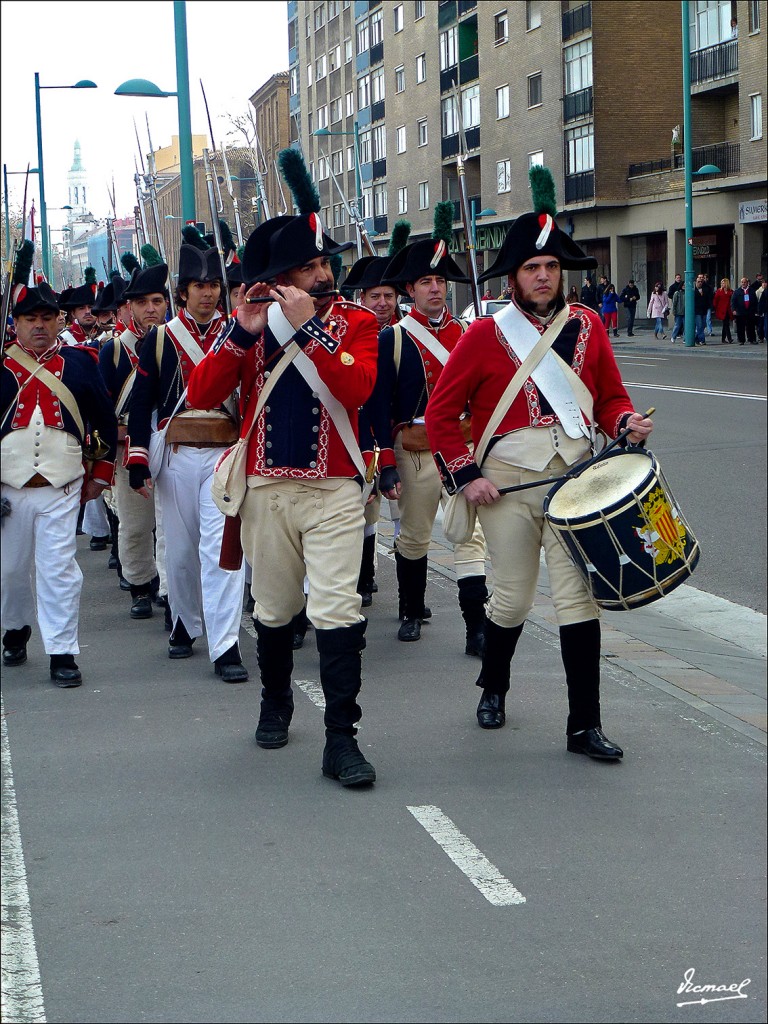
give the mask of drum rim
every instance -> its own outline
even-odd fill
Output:
[[[543,502],[543,510],[548,522],[554,526],[556,522],[571,527],[575,522],[582,526],[591,525],[595,518],[610,518],[623,511],[632,503],[630,496],[637,498],[647,492],[654,479],[661,483],[662,476],[658,462],[652,452],[645,449],[638,449],[630,452],[619,450],[609,452],[604,458],[592,463],[576,476],[560,480],[550,488]],[[628,455],[641,455],[649,459],[649,470],[638,486],[620,497],[606,508],[596,510],[570,518],[565,518],[550,512],[551,501],[566,484],[579,479],[590,469],[617,457],[624,457]],[[625,503],[621,508],[616,507],[619,501]],[[664,490],[668,493],[668,488],[664,482]]]

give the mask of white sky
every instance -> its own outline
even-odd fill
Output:
[[[88,204],[95,218],[112,214],[107,190],[114,176],[118,216],[131,216],[135,205],[134,160],[138,153],[133,121],[137,123],[143,151],[148,152],[145,113],[148,113],[154,149],[165,147],[178,132],[177,98],[147,99],[114,96],[115,87],[130,78],[146,78],[166,91],[176,91],[173,0],[91,3],[2,0],[0,7],[0,154],[8,170],[9,206],[21,208],[25,175],[11,173],[37,167],[34,73],[39,71],[41,87],[71,85],[84,78],[96,82],[98,89],[40,89],[45,193],[49,224],[55,228],[66,224],[66,212],[53,209],[67,204],[67,173],[72,164],[75,139],[79,140],[90,193]],[[192,133],[209,135],[199,79],[206,90],[217,147],[232,127],[225,115],[245,114],[249,97],[274,73],[288,70],[286,3],[242,0],[227,3],[187,0],[186,10]],[[30,173],[28,196],[39,210],[37,175]],[[242,144],[242,136],[230,135],[228,144]]]

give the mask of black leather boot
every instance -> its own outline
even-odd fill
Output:
[[[475,576],[458,579],[458,600],[465,623],[466,632],[465,655],[482,657],[485,647],[485,606],[488,599],[488,593],[485,576]]]
[[[505,723],[505,696],[510,687],[511,662],[520,636],[523,630],[524,623],[512,628],[502,627],[486,619],[485,628],[485,647],[481,672],[476,682],[483,692],[476,712],[478,723],[483,729],[492,729],[501,728]]]
[[[10,629],[5,632],[2,642],[3,649],[2,654],[2,662],[4,667],[15,667],[24,664],[27,660],[27,645],[31,635],[31,626],[26,625],[18,629]]]
[[[356,590],[362,596],[362,607],[369,607],[372,603],[373,588],[375,584],[375,555],[376,537],[375,533],[364,537],[360,572]]]
[[[360,752],[355,737],[357,723],[362,715],[357,700],[361,686],[362,652],[365,647],[364,633],[368,622],[364,620],[351,626],[315,631],[320,659],[320,678],[326,702],[324,719],[326,732],[326,740],[322,764],[323,776],[337,780],[344,787],[371,785],[376,779],[375,769]]]
[[[295,651],[302,648],[309,625],[309,621],[306,612],[306,606],[292,619],[292,647]]]
[[[66,688],[79,687],[82,683],[82,677],[79,668],[75,662],[74,655],[70,654],[50,655],[50,675],[55,684],[61,688]]]
[[[565,669],[568,692],[569,712],[567,724],[567,751],[581,753],[598,760],[620,760],[623,756],[622,749],[607,739],[602,732],[600,709],[600,661],[601,635],[599,619],[594,619],[561,627],[559,631],[562,661]]]
[[[248,672],[243,664],[238,641],[233,646],[222,655],[215,660],[215,672],[225,683],[236,683],[248,681]]]
[[[257,745],[265,749],[275,749],[286,745],[289,737],[288,732],[294,709],[294,704],[291,686],[291,675],[293,667],[293,652],[292,647],[294,631],[293,623],[275,627],[268,627],[254,619],[254,624],[257,634],[257,655],[262,685],[260,715],[255,737]]]
[[[169,644],[168,655],[170,659],[183,659],[192,657],[193,653],[193,649],[194,639],[190,637],[184,625],[182,620],[178,618],[169,637]]]
[[[427,578],[428,559],[426,555],[416,560],[406,559],[396,551],[395,556],[399,591],[402,613],[402,622],[398,631],[398,640],[405,642],[419,641],[421,633],[421,623],[425,615],[425,601]]]
[[[151,588],[149,583],[138,585],[131,584],[130,589],[132,599],[132,603],[130,611],[130,617],[134,619],[146,619],[153,616],[153,605]]]

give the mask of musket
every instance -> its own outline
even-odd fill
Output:
[[[376,256],[377,254],[360,214],[355,199],[351,203],[347,200],[328,159],[321,148],[320,153],[326,161],[331,177],[349,217],[351,222],[357,230],[359,247],[358,256],[362,256],[362,246],[364,245],[369,255]]]
[[[459,124],[459,152],[457,156],[457,170],[459,185],[461,215],[463,224],[473,306],[477,317],[482,315],[481,295],[479,285],[474,236],[472,229],[472,221],[467,192],[465,173],[465,166],[466,142],[460,98],[457,85],[454,81],[453,93],[457,108],[457,113]]]
[[[200,78],[200,85],[203,96],[205,109],[208,122],[212,154],[215,159],[216,149],[211,120],[207,99],[202,80]],[[217,198],[216,214],[213,219],[217,222],[219,214],[223,213],[223,203],[218,176],[214,176],[214,181]]]
[[[203,157],[209,202],[212,217],[214,238],[219,255],[222,281],[222,292],[227,321],[231,318],[232,313],[231,308],[229,288],[227,286],[227,270],[216,203],[213,182],[213,173],[208,148],[203,148]]]
[[[257,126],[250,110],[248,114],[254,134],[254,140],[255,146],[251,147],[254,158],[254,174],[265,220],[271,219],[271,214],[265,188],[261,166],[262,164],[266,171],[266,163],[264,159],[263,150],[261,146]]]
[[[134,214],[135,228],[139,250],[148,241],[144,232],[140,208],[138,205],[134,207]]]
[[[222,141],[221,150],[226,185],[233,205],[238,246],[242,246],[244,243],[239,212],[238,199],[236,197],[229,170],[225,144]]]
[[[158,242],[158,249],[163,263],[168,263],[163,236],[157,197],[156,182],[157,175],[151,136],[149,127],[148,114],[146,120],[149,146],[148,163],[148,172],[145,179],[148,185],[153,220]],[[175,314],[171,301],[171,311]]]
[[[0,340],[0,346],[3,353],[8,339],[7,331],[8,327],[8,319],[11,307],[13,287],[13,279],[14,267],[18,245],[18,241],[14,238],[11,245],[7,263],[7,269],[3,270],[4,282],[2,296],[2,304],[0,312],[2,327],[2,337]]]
[[[282,204],[282,208],[277,215],[281,216],[287,213],[288,206],[280,175],[277,161],[273,161],[274,170]]]
[[[134,178],[137,194],[138,209],[140,214],[141,228],[144,238],[144,244],[149,243],[150,239],[147,221],[145,205],[145,197],[142,188],[141,181],[141,177],[138,171],[138,167],[136,167],[136,172]]]
[[[119,253],[116,234],[114,226],[117,218],[116,209],[116,197],[114,180],[113,176],[111,192],[108,185],[107,186],[113,212],[113,217],[112,222],[107,217],[107,225],[108,231],[111,241],[111,250],[113,267],[119,271],[120,266]]]

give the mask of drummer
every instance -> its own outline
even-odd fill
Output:
[[[543,503],[549,489],[545,486],[500,495],[499,488],[563,475],[568,467],[590,456],[596,426],[612,438],[629,427],[628,441],[640,445],[652,431],[652,420],[635,411],[621,380],[608,336],[596,312],[578,303],[566,309],[562,270],[588,271],[597,265],[555,222],[554,181],[546,167],[530,170],[535,210],[519,217],[507,234],[496,261],[478,280],[507,276],[513,301],[494,317],[477,319],[456,345],[427,406],[426,421],[431,447],[449,490],[462,489],[467,500],[477,508],[494,572],[494,588],[487,612],[485,655],[476,685],[483,691],[476,712],[481,729],[498,729],[505,724],[505,696],[510,687],[511,661],[536,593],[541,548],[546,559],[568,691],[567,750],[600,760],[619,761],[624,751],[603,734],[600,707],[600,614],[586,583],[543,517]],[[500,399],[519,367],[554,320],[554,343],[503,407]],[[476,448],[495,410],[502,414],[480,468],[462,438],[458,420],[468,403],[472,416],[473,441]]]

